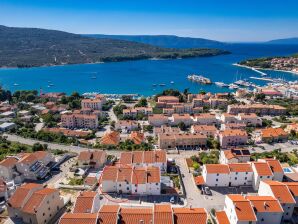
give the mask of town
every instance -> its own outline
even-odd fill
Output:
[[[0,223],[57,223],[61,224],[102,223],[156,224],[161,223],[231,224],[254,223],[298,223],[298,83],[288,83],[286,88],[279,85],[269,85],[252,91],[240,88],[234,92],[222,93],[211,93],[207,92],[191,93],[186,89],[181,92],[172,88],[150,97],[140,97],[133,95],[109,95],[96,93],[82,94],[75,92],[70,95],[60,92],[16,91],[12,93],[2,88],[0,94],[0,147]]]

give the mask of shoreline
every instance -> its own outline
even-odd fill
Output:
[[[254,71],[261,74],[265,74],[268,75],[264,72],[263,72],[259,70],[270,71],[285,72],[290,73],[296,75],[298,75],[298,72],[291,71],[285,70],[270,69],[268,68],[264,69],[266,68],[257,68],[244,65],[241,65],[237,63],[233,63],[234,67],[235,66],[246,68]]]

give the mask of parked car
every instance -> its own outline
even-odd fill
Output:
[[[170,203],[173,204],[175,203],[175,198],[173,197],[170,198]]]
[[[212,195],[212,193],[209,187],[205,187],[204,190],[205,194],[208,195]]]

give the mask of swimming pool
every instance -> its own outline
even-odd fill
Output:
[[[284,173],[293,173],[293,170],[292,169],[288,167],[284,167],[283,169]]]

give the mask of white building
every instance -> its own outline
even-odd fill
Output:
[[[261,126],[262,124],[262,119],[259,117],[254,113],[240,113],[237,115],[237,119],[240,121],[244,123],[248,126]]]
[[[253,185],[254,190],[258,190],[259,188],[260,182],[263,181],[268,180],[272,180],[273,178],[273,174],[271,169],[268,163],[262,162],[252,162],[252,168],[254,173],[253,178],[253,182],[252,187]]]
[[[220,156],[219,160],[221,164],[238,163],[245,163],[249,161],[250,161],[250,153],[248,149],[247,149],[235,148],[237,149],[233,149],[221,150],[220,152]]]
[[[99,211],[100,205],[100,197],[98,192],[92,191],[82,191],[77,198],[75,204],[73,211],[73,213],[96,213]]]
[[[214,187],[221,186],[229,186],[230,180],[230,171],[228,165],[224,164],[205,164],[202,169],[202,175],[205,182],[205,185],[210,186],[216,186]]]
[[[222,148],[225,148],[229,146],[235,146],[242,145],[246,144],[248,140],[248,136],[246,131],[238,129],[232,129],[230,130],[225,130],[220,132],[218,136],[220,144]]]
[[[276,198],[280,203],[282,207],[284,212],[283,215],[282,220],[290,220],[293,214],[294,209],[296,204],[296,202],[294,198],[286,184],[282,183],[283,182],[273,181],[268,180],[266,181],[261,181],[258,192],[259,195],[264,196],[272,196]]]
[[[228,164],[230,171],[230,179],[229,186],[251,186],[252,184],[253,171],[250,164],[246,163],[235,163],[231,164]]]

